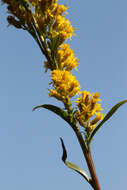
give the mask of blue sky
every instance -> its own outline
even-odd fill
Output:
[[[45,103],[49,103],[61,106],[56,100],[48,97],[47,92],[49,78],[49,74],[44,74],[43,61],[45,60],[35,42],[29,34],[11,27],[7,28],[6,16],[7,16],[5,7],[0,6],[0,50],[1,54],[0,61],[0,79],[1,87],[0,100],[1,106],[0,113],[1,117],[0,122],[0,189],[5,190],[28,190],[73,189],[73,190],[82,189],[90,190],[91,188],[82,177],[65,167],[61,160],[62,152],[59,137],[63,137],[68,153],[68,160],[87,170],[87,167],[82,155],[80,148],[72,130],[64,121],[52,113],[46,110],[39,110],[32,113],[32,108],[37,105]],[[103,1],[101,0],[69,1],[69,17],[73,26],[77,28],[75,36],[70,43],[80,61],[80,65],[77,72],[74,73],[77,77],[83,89],[93,92],[100,92],[104,114],[115,104],[120,101],[127,98],[127,9],[127,0],[111,0]],[[127,176],[126,172],[127,168],[126,162],[127,158],[127,150],[126,148],[127,140],[126,136],[127,132],[127,103],[117,111],[117,112],[100,130],[92,142],[92,154],[102,190],[113,189],[118,190],[127,188]]]

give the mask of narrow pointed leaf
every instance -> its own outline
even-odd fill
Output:
[[[85,178],[85,179],[93,188],[92,181],[88,176],[85,171],[76,165],[70,162],[68,162],[66,161],[67,157],[67,152],[62,138],[60,138],[63,151],[62,160],[67,167],[75,171]]]
[[[33,111],[39,108],[44,108],[49,110],[53,112],[59,116],[63,119],[68,123],[71,124],[70,118],[68,113],[64,110],[56,106],[49,104],[42,104],[44,105],[40,105],[33,108],[32,111]]]
[[[112,115],[116,112],[119,107],[126,103],[127,103],[127,100],[123,100],[125,101],[122,101],[118,103],[114,106],[113,106],[109,112],[108,112],[104,118],[93,131],[90,137],[89,142],[90,143],[93,137],[102,125],[108,120],[109,120],[110,117],[112,117]]]

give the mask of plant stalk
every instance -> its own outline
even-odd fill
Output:
[[[96,172],[92,158],[90,151],[90,150],[87,149],[85,142],[81,134],[79,127],[76,125],[72,126],[72,127],[78,139],[78,141],[80,145],[84,156],[87,163],[88,168],[91,176],[92,183],[91,187],[92,186],[94,190],[101,190],[98,179],[96,173]]]

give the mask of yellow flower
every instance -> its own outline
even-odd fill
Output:
[[[53,13],[54,17],[56,15],[62,15],[67,9],[68,8],[64,5],[60,5],[56,4],[54,11],[53,9]]]
[[[64,69],[68,71],[70,71],[74,68],[76,68],[78,64],[78,60],[75,56],[73,51],[69,46],[68,44],[63,44],[59,47],[61,48],[57,51],[57,58],[58,64],[60,68],[61,69],[63,70]]]
[[[70,72],[66,71],[58,70],[54,70],[51,72],[52,78],[53,86],[56,91],[62,96],[66,97],[70,97],[70,98],[72,97],[79,92],[80,86],[79,82],[77,81],[75,76],[73,76]]]
[[[57,0],[26,0],[27,2],[31,4],[31,6],[36,6],[40,5],[41,7],[42,9],[43,7],[43,10],[48,7],[49,7],[53,4],[57,2]]]
[[[94,129],[99,121],[102,120],[103,120],[103,114],[99,112],[100,113],[97,113],[95,118],[90,122],[89,123],[88,128],[87,126],[87,131],[90,132],[93,130],[94,130]]]
[[[93,94],[93,99],[96,99],[97,101],[101,100],[99,98],[100,94],[97,92]]]
[[[49,93],[49,96],[52,97],[53,97],[61,101],[65,100],[64,99],[64,96],[60,96],[62,95],[55,90],[56,89],[51,89]]]
[[[99,93],[95,93],[92,95],[91,96],[90,92],[84,91],[82,92],[81,93],[81,97],[79,98],[77,98],[77,106],[79,110],[76,111],[75,116],[77,120],[80,124],[80,125],[84,127],[89,125],[85,125],[87,124],[91,121],[89,120],[95,115],[93,114],[97,114],[96,118],[92,120],[89,126],[89,127],[92,126],[92,128],[91,129],[95,127],[95,125],[98,121],[103,119],[103,114],[99,112],[102,110],[100,103],[99,105],[98,102],[99,101],[100,101],[99,97]]]
[[[98,112],[95,118],[91,121],[91,125],[95,125],[98,121],[103,120],[103,114],[99,112]]]
[[[83,106],[84,108],[89,105],[90,101],[90,96],[91,98],[90,92],[84,91],[83,92],[79,92],[83,95],[79,98],[77,98],[77,102],[76,100],[78,108],[82,111],[83,111]]]
[[[71,25],[70,21],[63,16],[59,15],[56,17],[56,18],[55,22],[53,26],[53,30],[57,32],[57,34],[61,36],[63,39],[63,40],[67,38],[71,38],[74,33],[74,29]]]

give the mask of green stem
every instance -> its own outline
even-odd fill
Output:
[[[42,47],[40,42],[37,36],[36,37],[36,33],[33,27],[34,33],[27,29],[28,32],[30,33],[37,43],[40,49],[43,54],[45,53],[43,47]]]
[[[98,179],[96,173],[94,165],[90,151],[87,149],[85,142],[81,134],[79,127],[77,125],[73,125],[72,127],[77,137],[82,150],[84,156],[87,163],[88,168],[91,176],[92,182],[92,186],[94,189],[95,190],[101,190]]]
[[[44,49],[44,52],[43,53],[47,59],[50,65],[51,64],[52,65],[51,55],[50,57],[49,52],[46,44],[43,37],[40,33],[38,27],[38,23],[37,25],[36,20],[34,16],[32,16],[32,22],[33,24],[39,39],[39,40],[41,43]]]
[[[32,23],[27,23],[29,27],[29,24],[31,25],[36,37],[37,38],[34,38],[38,44],[42,52],[45,56],[47,59],[49,63],[49,65],[50,63],[52,67],[52,60],[48,50],[47,45],[45,42],[44,38],[43,37],[40,33],[38,25],[36,21],[36,19],[30,9],[28,5],[28,8],[24,3],[24,6],[27,12],[29,12],[31,16],[31,22]]]

